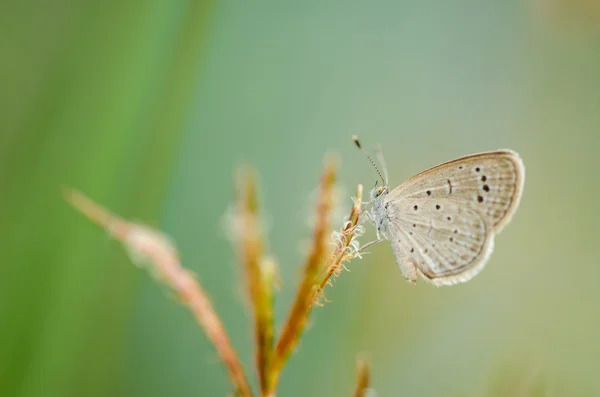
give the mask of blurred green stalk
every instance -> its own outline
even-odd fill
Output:
[[[213,2],[110,2],[38,4],[37,8],[30,3],[0,5],[3,58],[0,74],[7,79],[0,96],[0,181],[3,190],[0,196],[0,260],[2,272],[0,288],[0,396],[103,396],[119,394],[120,354],[138,277],[117,245],[98,245],[98,229],[85,222],[62,201],[61,186],[77,186],[124,215],[140,219],[159,220],[180,140],[191,112],[191,98],[200,73],[202,46]]]

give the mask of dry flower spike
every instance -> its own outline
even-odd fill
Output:
[[[274,260],[264,254],[265,240],[260,225],[255,171],[247,168],[238,173],[236,210],[233,219],[234,237],[240,261],[243,265],[248,293],[254,320],[257,377],[261,397],[274,397],[282,369],[301,337],[312,308],[322,295],[324,287],[344,268],[344,263],[359,255],[357,238],[361,233],[360,225],[362,186],[358,186],[352,209],[347,220],[338,232],[333,233],[334,249],[329,250],[332,227],[330,217],[334,204],[335,167],[330,160],[326,165],[321,179],[312,244],[304,266],[304,273],[288,316],[274,347],[274,315],[273,311],[274,285],[277,280],[277,266]],[[76,190],[67,189],[64,194],[68,202],[94,222],[107,230],[113,237],[122,242],[135,262],[144,265],[163,282],[173,289],[183,303],[187,305],[226,365],[237,396],[252,397],[252,392],[241,364],[220,319],[213,309],[209,299],[194,276],[181,266],[177,251],[166,236],[153,229],[121,219],[98,205]],[[365,396],[357,393],[368,385],[368,369],[365,364],[359,372],[356,396]]]
[[[327,254],[328,238],[331,229],[330,220],[330,215],[333,205],[335,173],[333,161],[327,161],[321,180],[316,212],[316,221],[313,234],[312,245],[305,263],[303,277],[298,288],[292,307],[284,324],[274,351],[268,386],[268,395],[273,395],[275,390],[284,364],[296,345],[308,320],[308,316],[314,300],[313,298],[318,276],[323,268]]]
[[[237,393],[243,397],[251,397],[252,393],[240,362],[221,321],[215,312],[206,294],[194,277],[180,265],[178,256],[175,249],[163,235],[147,227],[126,221],[113,215],[76,190],[68,189],[64,193],[67,201],[91,220],[107,230],[110,234],[123,243],[127,250],[134,253],[135,257],[144,261],[165,283],[171,287],[181,300],[191,311],[199,325],[203,328],[208,338],[212,343],[226,366]]]
[[[366,360],[360,359],[357,364],[357,383],[353,395],[355,397],[367,397],[369,391],[370,379],[370,371],[368,362]]]
[[[236,232],[240,260],[244,266],[248,292],[254,315],[254,322],[256,350],[256,366],[260,389],[262,394],[266,394],[267,384],[267,376],[272,354],[274,333],[273,320],[273,284],[276,271],[275,262],[271,259],[263,257],[264,240],[259,227],[258,202],[255,171],[245,168],[238,173],[237,182],[237,191]]]
[[[345,224],[339,232],[334,233],[334,240],[336,244],[334,251],[330,257],[326,267],[324,270],[324,274],[315,292],[313,301],[318,300],[322,293],[324,288],[330,281],[333,276],[338,276],[343,268],[343,263],[348,261],[359,255],[359,251],[358,242],[356,238],[360,236],[362,232],[359,222],[361,213],[362,185],[359,185],[354,199],[354,203],[349,217]]]

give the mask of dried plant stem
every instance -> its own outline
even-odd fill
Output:
[[[213,344],[228,370],[229,374],[238,394],[243,397],[252,397],[252,393],[241,364],[222,323],[213,308],[206,294],[194,277],[180,265],[178,256],[176,251],[166,238],[159,233],[147,227],[126,221],[110,213],[79,192],[71,189],[66,189],[65,194],[67,201],[93,221],[110,232],[112,236],[121,241],[134,257],[142,260],[150,266],[152,271],[171,287],[181,300],[191,311],[196,320],[205,332],[208,338]]]
[[[370,383],[370,374],[369,365],[367,361],[360,359],[357,364],[357,383],[352,397],[366,397],[367,393]]]
[[[258,201],[255,173],[251,170],[247,170],[238,176],[238,209],[237,213],[240,259],[244,265],[248,291],[254,315],[254,323],[256,343],[256,367],[261,394],[265,395],[267,387],[267,376],[272,355],[274,330],[273,325],[273,284],[276,266],[273,260],[263,258],[263,239],[259,228]]]
[[[354,199],[354,203],[347,223],[340,231],[340,239],[338,244],[329,259],[322,279],[315,290],[313,297],[313,302],[317,300],[321,295],[324,288],[330,281],[333,276],[339,274],[342,268],[342,263],[350,259],[357,253],[349,253],[349,251],[359,223],[361,212],[361,204],[363,188],[362,185],[358,185],[356,195]]]
[[[198,323],[202,326],[206,333],[208,338],[214,345],[221,358],[227,367],[229,372],[230,377],[240,396],[247,397],[251,397],[252,393],[242,366],[232,345],[221,321],[212,307],[210,301],[191,275],[183,269],[180,269],[179,273],[176,277],[181,279],[181,288],[177,291],[183,302],[188,305]]]
[[[304,274],[286,321],[276,344],[269,376],[268,391],[267,395],[273,396],[284,364],[296,345],[308,320],[309,311],[312,305],[314,292],[317,286],[318,275],[322,271],[327,253],[326,249],[331,228],[330,223],[330,214],[333,206],[335,173],[333,161],[329,161],[326,165],[321,179],[320,190],[317,207],[316,221],[311,249],[304,267]]]
[[[359,235],[362,196],[363,190],[362,185],[358,186],[350,215],[340,230],[334,233],[335,246],[332,251],[328,248],[332,229],[330,218],[334,203],[335,166],[331,160],[325,166],[321,179],[316,211],[316,220],[309,254],[305,262],[303,276],[292,305],[278,339],[274,345],[274,286],[277,276],[277,266],[274,260],[264,254],[264,239],[260,224],[256,177],[253,169],[245,169],[237,176],[237,205],[234,220],[234,237],[240,260],[243,265],[248,293],[254,320],[257,376],[261,397],[274,397],[283,367],[296,346],[306,326],[312,308],[323,294],[323,290],[344,267],[344,263],[359,255],[356,239]],[[252,397],[252,392],[242,366],[220,319],[214,310],[205,292],[192,274],[181,266],[177,251],[164,235],[148,227],[130,222],[112,214],[76,190],[66,190],[66,198],[72,205],[123,243],[133,260],[144,265],[163,282],[169,286],[189,309],[214,346],[227,368],[237,396]],[[369,372],[367,364],[361,361],[359,365],[358,378],[355,395],[364,397],[369,383]]]

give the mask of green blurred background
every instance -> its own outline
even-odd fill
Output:
[[[225,396],[230,390],[226,372],[190,315],[164,288],[130,264],[121,247],[61,201],[61,186],[73,185],[120,215],[158,227],[176,239],[185,265],[194,271],[210,294],[249,373],[253,373],[249,317],[244,308],[240,273],[221,223],[232,198],[232,173],[239,162],[249,162],[259,169],[271,249],[281,265],[282,290],[277,295],[277,319],[280,324],[291,301],[303,256],[301,246],[311,234],[306,222],[325,153],[338,153],[345,206],[357,183],[371,187],[376,178],[372,168],[354,148],[349,136],[359,134],[365,146],[384,145],[393,186],[429,166],[469,153],[506,147],[519,151],[528,169],[523,202],[511,225],[498,237],[495,254],[482,274],[466,285],[438,289],[420,282],[415,288],[403,281],[388,244],[377,245],[362,261],[354,261],[327,295],[332,302],[314,311],[312,325],[283,374],[279,396],[350,396],[357,354],[366,353],[373,364],[373,384],[379,396],[600,396],[600,304],[597,206],[600,136],[600,8],[594,0],[475,1],[281,2],[108,1],[102,2],[24,0],[0,2],[0,396],[36,397],[73,396]]]

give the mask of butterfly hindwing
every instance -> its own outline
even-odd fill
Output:
[[[387,233],[398,263],[405,277],[414,282],[417,273],[422,275],[425,279],[437,285],[453,284],[470,279],[479,272],[489,257],[493,243],[493,235],[488,232],[489,223],[476,211],[467,206],[461,206],[446,199],[421,203],[416,209],[410,200],[397,200],[388,206],[390,221]]]

